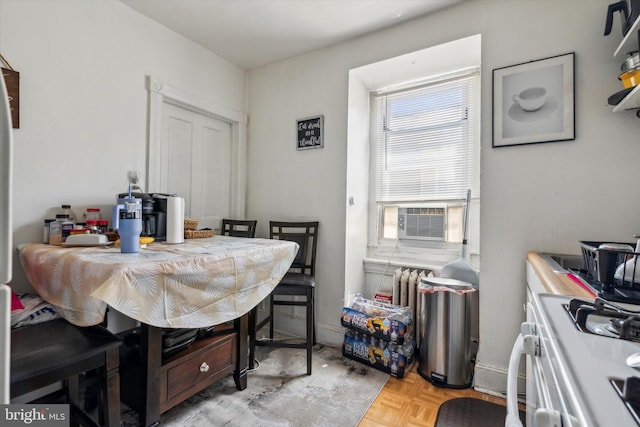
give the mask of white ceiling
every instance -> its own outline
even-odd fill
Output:
[[[143,14],[206,48],[232,63],[244,69],[256,68],[397,24],[451,6],[465,0],[120,0]]]

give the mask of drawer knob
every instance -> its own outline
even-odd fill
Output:
[[[201,371],[199,372],[208,372],[209,368],[210,368],[208,364],[205,362],[203,362],[200,366],[199,370]]]

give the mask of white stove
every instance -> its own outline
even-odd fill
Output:
[[[640,352],[640,342],[618,338],[614,336],[591,333],[576,324],[573,314],[566,309],[571,305],[571,297],[546,294],[532,266],[527,263],[527,322],[523,323],[521,333],[526,344],[519,350],[527,354],[527,426],[574,426],[633,427],[640,426],[640,421],[634,411],[640,407],[632,402],[640,399],[640,388],[636,388],[635,383],[640,377],[640,369],[628,367],[626,360],[629,355]],[[599,324],[609,321],[597,313],[586,322],[592,329],[598,330]],[[507,400],[512,402],[516,399],[515,392],[511,389]],[[623,400],[625,393],[631,397],[631,402]],[[587,305],[594,300],[584,300]],[[582,305],[574,301],[573,306]],[[510,384],[512,370],[510,362]],[[631,309],[640,307],[624,306]],[[633,379],[625,384],[629,377]]]

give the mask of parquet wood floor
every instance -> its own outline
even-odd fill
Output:
[[[388,381],[357,427],[431,427],[435,425],[438,409],[441,403],[449,399],[460,397],[472,397],[500,404],[505,406],[505,399],[477,392],[471,388],[458,390],[454,389],[436,387],[419,375],[417,371],[418,363],[414,363],[409,373],[402,379],[391,377]]]

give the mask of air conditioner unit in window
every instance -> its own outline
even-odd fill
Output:
[[[414,207],[398,207],[398,239],[437,240],[444,241],[446,230],[446,207]]]

